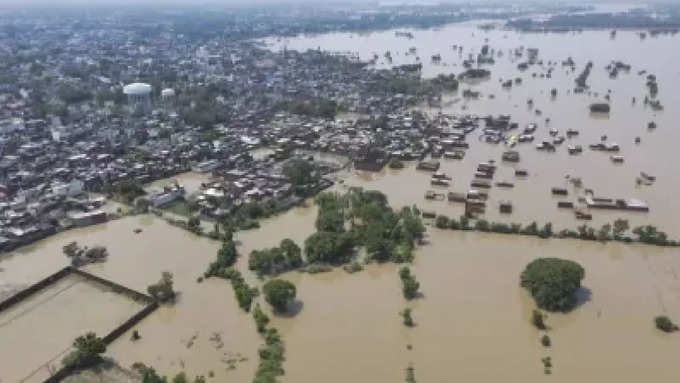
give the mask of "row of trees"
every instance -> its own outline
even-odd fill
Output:
[[[258,295],[258,290],[249,286],[245,281],[241,273],[233,267],[237,260],[238,254],[235,244],[231,241],[225,241],[220,249],[218,250],[216,260],[209,265],[204,275],[205,278],[216,277],[226,279],[230,281],[236,298],[241,308],[246,312],[250,311],[253,299]]]
[[[629,221],[624,219],[617,219],[612,223],[606,223],[601,228],[597,229],[584,224],[574,230],[566,229],[555,232],[550,222],[540,226],[535,222],[525,226],[518,223],[507,223],[490,222],[483,219],[472,220],[465,216],[461,216],[458,220],[440,214],[435,220],[435,226],[440,229],[467,230],[505,234],[515,234],[535,236],[542,238],[567,238],[597,241],[607,241],[636,242],[661,246],[680,246],[680,242],[673,240],[669,240],[667,234],[651,225],[647,225],[636,227],[631,231],[635,238],[626,235],[630,229]]]

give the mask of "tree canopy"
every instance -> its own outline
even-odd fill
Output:
[[[281,241],[280,246],[269,249],[257,250],[252,251],[249,257],[249,269],[257,271],[260,274],[275,274],[296,268],[301,266],[303,262],[300,248],[295,242],[290,239],[285,239]]]
[[[94,332],[88,332],[87,334],[77,337],[72,344],[75,350],[68,355],[62,362],[65,365],[80,368],[89,367],[100,362],[101,360],[101,356],[106,350],[106,345],[102,339],[97,336]]]
[[[282,312],[287,310],[287,303],[295,299],[296,295],[296,288],[294,284],[288,281],[280,279],[274,279],[267,282],[263,287],[263,291],[265,296],[265,300],[277,310]]]
[[[528,289],[531,294],[540,308],[550,311],[569,311],[576,303],[576,292],[580,288],[581,282],[585,275],[585,272],[582,266],[573,261],[556,258],[540,258],[529,263],[521,275],[521,286]]]

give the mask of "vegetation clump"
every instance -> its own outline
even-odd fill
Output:
[[[550,311],[569,311],[576,303],[576,292],[580,287],[581,281],[585,275],[585,271],[578,263],[568,260],[556,258],[540,258],[530,262],[520,276],[521,286],[528,289],[540,308]]]
[[[141,383],[168,383],[168,377],[159,375],[153,367],[148,366],[141,362],[135,362],[131,367],[132,371],[136,372],[141,378]],[[196,376],[192,382],[186,375],[184,372],[179,372],[169,381],[172,383],[205,383],[206,381],[205,376]],[[213,376],[214,374],[208,374]]]
[[[224,241],[220,249],[218,250],[216,260],[209,265],[208,269],[205,274],[205,277],[218,276],[223,273],[225,269],[231,267],[237,262],[238,255],[234,241]]]
[[[303,263],[301,248],[290,239],[283,239],[279,246],[270,249],[258,250],[252,251],[249,257],[249,269],[255,271],[261,275],[267,275],[276,274],[300,267]]]
[[[545,347],[550,347],[551,345],[551,341],[550,337],[546,334],[544,334],[541,339],[541,344]]]
[[[547,327],[544,320],[545,319],[545,315],[539,310],[534,309],[532,312],[532,317],[531,321],[532,323],[537,329],[541,330],[545,330],[548,328]]]
[[[167,271],[162,273],[161,278],[158,282],[147,287],[147,292],[155,299],[162,303],[172,302],[176,297],[176,293],[173,288],[173,274]]]
[[[253,312],[253,317],[255,321],[257,330],[259,333],[263,333],[266,329],[266,327],[268,324],[270,320],[268,316],[261,309],[259,304],[257,304],[254,309]]]
[[[665,316],[659,316],[655,317],[655,324],[657,328],[658,329],[665,332],[669,333],[674,332],[680,330],[678,326],[674,323],[673,323],[669,317]]]
[[[404,163],[400,160],[396,158],[392,158],[394,159],[390,160],[389,165],[388,165],[390,169],[402,169],[405,167]]]
[[[403,322],[403,324],[408,327],[413,327],[415,324],[412,317],[411,312],[412,314],[412,310],[411,308],[407,308],[400,312]]]
[[[344,270],[348,273],[352,274],[363,270],[363,266],[358,262],[355,261],[351,263],[343,266],[343,270]]]
[[[106,345],[102,338],[98,337],[94,332],[88,332],[87,334],[77,337],[72,344],[75,350],[68,354],[62,361],[63,366],[78,368],[85,368],[90,367],[102,361],[101,355],[106,351]]]
[[[91,248],[85,247],[80,247],[76,241],[74,241],[69,243],[62,248],[64,254],[71,259],[72,266],[79,267],[85,264],[104,261],[108,256],[108,252],[105,246],[95,246]]]
[[[402,291],[405,298],[409,300],[416,298],[418,296],[418,292],[420,285],[413,274],[411,274],[410,267],[405,266],[400,269],[399,275],[402,283]]]
[[[294,284],[288,281],[280,279],[275,279],[267,282],[263,287],[263,291],[266,301],[278,311],[286,312],[288,303],[295,299],[296,295],[296,288]]]
[[[135,182],[131,181],[122,181],[111,186],[106,191],[108,195],[112,198],[120,201],[127,204],[132,204],[136,198],[147,194],[141,185]]]

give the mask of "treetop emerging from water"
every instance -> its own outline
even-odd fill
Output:
[[[576,303],[576,293],[581,285],[581,280],[585,277],[585,272],[582,266],[574,261],[555,258],[540,258],[529,263],[521,275],[521,286],[528,289],[531,294],[540,308],[550,311],[567,311],[574,307]]]

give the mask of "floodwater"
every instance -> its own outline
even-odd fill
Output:
[[[100,284],[77,275],[69,275],[50,286],[0,314],[0,356],[4,366],[0,374],[1,379],[8,382],[22,381],[29,382],[41,382],[50,376],[50,368],[56,371],[60,367],[61,359],[69,353],[72,340],[88,331],[95,331],[101,335],[106,334],[142,309],[143,305]]]
[[[272,324],[280,330],[286,344],[285,382],[401,382],[411,362],[419,381],[529,382],[554,381],[678,382],[680,369],[676,362],[680,337],[659,332],[653,325],[654,316],[664,314],[680,321],[680,253],[679,249],[448,231],[428,227],[431,244],[419,248],[412,269],[420,283],[424,297],[408,303],[402,298],[397,265],[369,265],[361,272],[350,275],[341,270],[313,275],[292,272],[281,276],[296,283],[299,298],[291,315],[273,316]],[[565,174],[583,177],[584,183],[598,195],[642,198],[650,204],[650,214],[595,212],[595,224],[621,217],[637,223],[652,222],[677,237],[680,233],[674,218],[680,209],[676,196],[680,181],[671,165],[678,134],[674,127],[678,69],[668,64],[678,62],[677,37],[663,36],[642,41],[631,32],[621,32],[611,41],[607,32],[551,35],[523,35],[505,31],[483,32],[467,24],[430,31],[415,31],[415,40],[396,39],[392,31],[362,36],[343,34],[288,40],[289,49],[333,44],[336,49],[362,48],[362,55],[388,48],[402,53],[415,44],[422,59],[438,49],[448,66],[425,65],[425,74],[461,70],[458,55],[446,50],[453,44],[464,44],[465,52],[478,51],[485,40],[506,53],[492,68],[492,79],[470,86],[486,95],[478,101],[447,103],[444,112],[486,114],[510,113],[518,123],[539,122],[538,142],[549,135],[543,119],[549,116],[561,132],[571,127],[582,132],[573,142],[586,146],[604,134],[620,144],[627,162],[615,167],[603,153],[585,152],[581,157],[568,157],[564,146],[554,154],[538,153],[531,145],[517,146],[523,158],[519,165],[532,174],[510,191],[492,189],[487,218],[512,221],[553,221],[555,226],[574,227],[578,224],[571,215],[557,211],[549,187],[564,185]],[[196,281],[216,254],[220,243],[174,228],[155,216],[136,216],[56,235],[0,258],[0,292],[37,281],[67,264],[60,247],[71,241],[107,247],[111,256],[106,263],[87,266],[86,270],[142,292],[166,270],[173,272],[180,296],[176,305],[159,308],[136,327],[143,339],[133,343],[126,333],[109,347],[108,354],[125,367],[138,360],[152,365],[166,375],[185,370],[189,376],[214,372],[216,379],[243,383],[253,379],[260,340],[250,315],[239,310],[229,283],[221,280]],[[587,270],[578,308],[568,314],[552,314],[547,318],[553,345],[549,350],[540,345],[541,334],[529,322],[534,303],[519,285],[519,274],[531,259],[548,256],[577,260]],[[447,202],[424,202],[429,176],[410,165],[405,170],[370,173],[342,172],[344,182],[334,190],[355,186],[384,191],[395,208],[413,204],[456,217],[463,209]],[[261,229],[237,233],[241,257],[237,265],[252,286],[263,283],[247,270],[247,255],[254,249],[276,246],[286,236],[301,245],[314,228],[316,209],[309,203],[262,222]],[[506,52],[521,45],[538,48],[545,62],[573,56],[577,64],[576,75],[557,67],[551,80],[530,77],[531,70],[519,75]],[[504,147],[479,142],[470,136],[471,148],[463,162],[442,159],[443,170],[454,177],[453,191],[466,191],[476,162],[499,158]],[[591,117],[585,108],[596,96],[565,94],[588,59],[595,62],[589,84],[600,94],[611,87],[613,111],[608,119]],[[634,73],[644,67],[659,76],[659,96],[668,109],[656,114],[640,105],[630,106],[630,98],[644,93],[644,79]],[[611,81],[602,68],[613,58],[632,64],[632,72]],[[514,201],[515,214],[500,218],[492,207],[500,198]],[[659,176],[654,186],[636,188],[634,178],[640,169]],[[525,82],[509,91],[499,90],[498,79],[520,76]],[[404,328],[398,312],[411,306],[417,327]],[[552,356],[552,377],[545,377],[540,358]],[[544,113],[540,118],[525,105],[529,96]],[[511,178],[511,166],[502,165],[496,179]],[[645,125],[652,118],[660,127],[647,133]],[[556,101],[548,98],[551,87],[560,89]],[[641,146],[632,144],[636,135],[643,137]],[[241,360],[232,371],[227,360]]]
[[[161,307],[135,327],[143,338],[135,342],[131,342],[129,331],[108,347],[107,355],[113,357],[121,366],[128,367],[135,362],[140,361],[153,366],[165,374],[174,374],[183,370],[190,376],[205,375],[212,371],[217,379],[240,381],[252,379],[257,360],[256,350],[261,342],[250,315],[239,310],[229,283],[221,280],[209,280],[199,284],[197,280],[215,256],[220,243],[196,236],[167,224],[161,219],[150,215],[124,218],[101,225],[64,232],[14,252],[0,260],[0,291],[9,286],[25,285],[34,282],[65,266],[68,260],[62,253],[62,246],[73,240],[84,246],[105,245],[110,255],[106,262],[87,266],[85,270],[144,293],[148,285],[158,281],[162,271],[172,271],[179,298],[175,305]],[[235,369],[229,369],[227,361],[232,359],[243,360],[235,363]],[[94,318],[105,318],[107,310],[100,310]],[[65,307],[52,306],[54,313],[44,313],[55,315]],[[141,228],[143,233],[133,234],[134,228]],[[14,382],[14,379],[3,379],[4,382]],[[67,339],[64,348],[71,343]]]
[[[581,224],[570,211],[558,211],[557,200],[550,193],[551,187],[568,187],[571,195],[564,199],[575,202],[587,187],[599,197],[645,200],[650,209],[649,213],[591,210],[595,227],[620,217],[628,219],[632,225],[653,224],[675,237],[680,237],[680,229],[675,218],[680,212],[680,200],[674,197],[680,192],[680,178],[672,165],[680,138],[676,123],[680,118],[680,110],[672,105],[679,103],[680,71],[673,63],[680,62],[680,52],[675,48],[680,42],[680,35],[663,35],[641,39],[636,31],[619,31],[614,39],[608,31],[586,31],[579,33],[529,34],[500,29],[484,31],[477,28],[477,23],[463,23],[430,30],[409,30],[416,36],[411,40],[396,36],[393,31],[365,34],[335,33],[267,41],[271,49],[318,49],[357,54],[364,61],[378,54],[377,68],[389,67],[383,56],[386,51],[391,51],[394,65],[422,62],[424,77],[463,72],[462,62],[471,54],[475,56],[486,43],[495,54],[495,64],[481,66],[491,71],[490,79],[462,83],[458,91],[443,98],[441,109],[423,105],[416,108],[430,113],[467,114],[480,116],[508,114],[521,128],[532,122],[539,124],[534,143],[520,143],[513,149],[520,152],[521,160],[518,164],[501,163],[501,153],[510,148],[503,144],[491,144],[480,141],[481,128],[467,137],[470,147],[463,161],[441,159],[442,170],[453,177],[452,187],[442,191],[468,192],[476,164],[490,160],[498,161],[500,168],[494,179],[514,182],[514,189],[491,189],[485,218],[496,221],[528,223],[552,221],[555,228],[574,228]],[[394,193],[393,201],[403,204],[416,203],[430,205],[432,209],[457,217],[463,210],[462,206],[439,202],[424,202],[423,197],[426,190],[435,189],[429,185],[429,175],[405,168],[403,176],[391,177],[389,169],[380,174],[365,174],[367,187],[398,188],[400,193]],[[643,70],[656,75],[659,86],[658,98],[666,108],[662,111],[654,111],[642,102],[646,93],[646,76],[637,73]],[[554,127],[563,137],[568,129],[579,129],[580,135],[567,140],[553,153],[536,150],[535,144],[552,139],[548,133]],[[610,153],[591,151],[587,145],[599,142],[604,134],[608,143],[619,143],[624,164],[613,164]],[[590,93],[573,94],[574,81],[589,60],[594,64],[588,81]],[[612,111],[608,116],[590,115],[589,104],[602,101],[610,89]],[[527,48],[537,48],[543,65],[535,65],[523,72],[516,69],[519,63],[527,60]],[[620,71],[617,79],[612,79],[605,68],[613,59],[632,65],[630,72]],[[636,179],[642,171],[657,176],[657,182],[650,186],[637,186]],[[514,204],[514,214],[500,216],[497,204],[504,199]],[[508,89],[501,88],[501,80],[522,78],[522,84]],[[482,92],[480,99],[464,99],[461,92],[466,89]],[[566,150],[570,144],[583,146],[583,154],[571,157]],[[576,190],[567,181],[567,176],[582,178],[583,188]],[[514,178],[514,169],[526,169],[530,176],[524,180]],[[573,72],[560,64],[570,56],[577,64]],[[511,52],[521,47],[525,48],[524,57],[516,58]],[[550,69],[549,61],[555,63],[551,78],[540,78]],[[431,63],[430,56],[441,54],[441,64]],[[653,130],[646,129],[651,120],[659,126]],[[559,94],[553,99],[549,93],[555,87]],[[462,53],[452,49],[453,45],[463,46]],[[416,54],[408,54],[410,46],[416,48]],[[641,143],[635,144],[635,137],[640,137]],[[533,106],[528,106],[528,99],[533,99]]]
[[[341,270],[313,275],[294,272],[283,275],[298,287],[298,300],[291,315],[271,317],[287,343],[284,382],[400,381],[405,375],[404,369],[412,362],[418,379],[425,381],[472,380],[477,382],[516,381],[536,382],[544,378],[540,358],[551,355],[554,366],[551,379],[561,382],[600,380],[638,383],[643,377],[658,382],[673,382],[680,378],[680,368],[675,364],[678,336],[662,334],[653,327],[653,317],[662,313],[680,319],[680,259],[677,249],[565,240],[545,240],[529,237],[443,231],[428,227],[432,244],[419,248],[412,269],[422,286],[423,298],[407,303],[402,296],[396,265],[368,265],[364,271],[350,275]],[[143,339],[133,343],[126,333],[109,347],[108,354],[124,366],[140,360],[169,375],[184,369],[190,375],[214,373],[217,377],[233,381],[250,381],[257,363],[256,349],[261,342],[249,315],[239,310],[228,281],[208,280],[200,284],[195,281],[214,256],[219,243],[177,229],[152,216],[130,217],[91,228],[74,230],[49,238],[0,262],[6,282],[19,283],[24,278],[34,280],[65,263],[60,246],[71,240],[107,246],[111,255],[106,263],[88,266],[86,270],[139,290],[156,280],[162,270],[173,271],[180,296],[176,305],[160,308],[137,326]],[[519,286],[519,273],[534,257],[551,256],[577,260],[587,269],[579,308],[569,314],[552,314],[547,318],[554,347],[545,350],[539,343],[541,334],[528,322],[534,303]],[[301,244],[313,230],[317,210],[309,203],[263,222],[261,229],[238,233],[241,257],[237,266],[252,286],[263,282],[247,271],[247,255],[251,250],[274,246],[286,236]],[[405,328],[397,312],[412,306],[417,327]],[[243,356],[249,359],[228,370],[225,360]],[[131,233],[136,226],[144,229],[140,235]],[[360,183],[360,178],[352,176],[348,182]],[[399,193],[382,189],[392,197]]]

